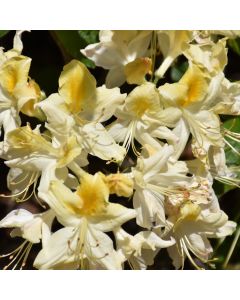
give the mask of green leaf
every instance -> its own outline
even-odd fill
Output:
[[[7,34],[9,31],[10,30],[0,30],[0,38]]]
[[[240,154],[239,155],[233,150],[228,146],[226,144],[225,152],[227,165],[234,166],[239,166],[240,164]],[[236,118],[225,121],[223,125],[224,127],[225,128],[232,132],[238,133],[240,137],[240,117],[234,117]],[[239,142],[232,139],[227,136],[225,136],[225,140],[226,139],[228,143],[230,143],[235,150],[240,153],[240,139],[239,138]]]
[[[228,45],[234,52],[240,56],[240,38],[236,38],[238,39],[232,39],[228,40]]]
[[[89,44],[93,44],[98,42],[99,41],[98,34],[99,36],[99,31],[97,30],[81,30],[79,31],[78,32],[80,37],[84,42],[85,40],[85,46],[87,46]]]
[[[79,60],[85,64],[88,67],[94,68],[95,66],[93,62],[82,54],[81,54],[80,50],[84,48],[89,44],[91,43],[95,43],[98,39],[98,31],[94,30],[93,31],[89,30],[82,31],[72,30],[59,30],[55,31],[51,31],[51,33],[57,44],[61,50],[63,56],[66,62],[74,58]]]
[[[172,67],[170,71],[170,75],[173,82],[178,82],[186,71],[188,67],[188,63],[187,61],[183,61],[185,62],[178,63],[173,66]]]

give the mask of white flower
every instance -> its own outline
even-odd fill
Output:
[[[40,132],[39,127],[36,127],[33,131],[28,124],[27,126],[26,126],[15,129],[8,133],[6,140],[2,145],[2,151],[1,156],[8,160],[4,162],[11,168],[9,172],[8,181],[8,186],[13,192],[12,197],[18,197],[23,200],[29,198],[32,194],[26,198],[30,186],[34,184],[33,194],[34,192],[34,195],[38,177],[41,176],[38,190],[48,190],[49,181],[55,179],[60,175],[65,180],[68,176],[68,172],[67,167],[74,161],[80,166],[84,165],[86,158],[85,160],[81,158],[82,152],[82,148],[77,142],[77,138],[73,136],[69,136],[66,140],[62,138],[60,143],[52,137],[52,141],[47,140]]]
[[[11,252],[0,257],[10,256],[11,262],[4,268],[6,269],[12,265],[15,261],[14,270],[21,262],[20,268],[22,269],[24,267],[33,244],[40,243],[41,239],[43,245],[47,242],[50,237],[51,233],[51,227],[53,220],[55,216],[52,210],[49,210],[43,213],[35,215],[24,209],[18,209],[12,211],[4,218],[0,221],[0,228],[14,228],[11,232],[11,237],[21,237],[25,240],[21,245]]]
[[[132,269],[146,269],[150,265],[154,264],[154,258],[160,248],[164,248],[172,246],[175,242],[175,239],[165,240],[162,239],[153,232],[149,231],[142,231],[133,236],[129,234],[124,230],[120,227],[114,230],[117,246],[119,249],[118,251],[122,254],[123,258],[123,262],[127,260]]]
[[[194,266],[198,269],[200,268],[193,259],[191,253],[193,254],[204,263],[206,264],[213,250],[207,238],[219,238],[224,237],[233,233],[236,227],[236,223],[228,220],[227,215],[217,207],[210,202],[209,205],[203,204],[198,204],[188,198],[173,202],[169,197],[165,203],[165,207],[168,218],[164,236],[160,233],[162,237],[173,236],[177,243],[168,249],[169,254],[173,261],[173,265],[177,268],[184,267],[184,261],[186,256]],[[212,196],[213,200],[214,202],[214,196]]]
[[[87,69],[83,63],[73,60],[64,67],[59,79],[59,94],[51,94],[48,98],[37,105],[37,107],[40,107],[47,117],[47,128],[55,131],[55,136],[59,138],[63,135],[73,135],[77,136],[78,142],[82,147],[85,152],[99,157],[104,160],[113,160],[119,162],[123,160],[125,153],[125,149],[115,143],[114,139],[108,134],[103,125],[98,122],[103,122],[111,118],[117,107],[125,100],[125,94],[121,94],[118,88],[112,89],[108,89],[104,86],[96,88],[96,82],[94,78]],[[63,132],[64,124],[67,131]]]
[[[147,158],[139,157],[138,159],[136,168],[132,169],[135,185],[135,192],[133,198],[133,205],[137,213],[137,224],[145,228],[150,229],[155,226],[165,226],[165,219],[164,200],[166,196],[177,193],[184,193],[186,187],[191,180],[191,178],[186,176],[188,170],[183,162],[179,162],[171,161],[171,156],[173,153],[173,147],[165,144],[161,150],[151,155]]]
[[[184,149],[191,131],[193,136],[192,149],[195,156],[204,159],[206,156],[210,146],[223,147],[224,143],[220,128],[220,122],[219,117],[212,109],[212,99],[213,99],[218,86],[222,79],[222,74],[220,74],[215,77],[209,82],[209,80],[201,70],[195,64],[190,64],[188,69],[179,82],[171,84],[167,83],[159,87],[159,91],[163,101],[167,107],[172,106],[180,109],[182,113],[182,120],[174,130],[178,131],[181,135],[179,142],[175,144],[175,148],[180,155]]]
[[[135,139],[141,144],[149,143],[153,147],[156,143],[159,147],[161,145],[156,138],[175,140],[177,139],[167,127],[174,127],[181,116],[181,113],[178,109],[172,108],[163,109],[160,102],[160,96],[154,84],[148,82],[137,87],[129,94],[122,105],[116,110],[115,115],[118,119],[108,127],[108,131],[114,138],[118,142],[123,142],[123,145],[126,149],[128,151],[131,145],[135,154],[138,155],[138,152],[135,147],[134,140]],[[151,140],[151,142],[147,142],[146,136]]]
[[[81,51],[84,55],[93,60],[95,64],[109,70],[106,80],[106,86],[109,88],[122,85],[125,81],[127,77],[132,84],[132,79],[136,83],[142,80],[141,74],[145,75],[151,67],[149,59],[145,58],[150,43],[152,31],[140,31],[132,30],[128,31],[120,30],[101,30],[99,36],[100,42],[95,44],[89,45]],[[138,58],[144,58],[139,60]]]
[[[54,210],[59,221],[65,228],[61,229],[52,235],[48,244],[44,247],[37,257],[34,264],[38,268],[58,268],[63,267],[71,262],[72,268],[91,268],[96,265],[101,268],[108,269],[121,269],[121,256],[114,250],[112,241],[104,232],[111,231],[120,226],[127,221],[135,217],[137,213],[132,209],[128,209],[121,205],[108,202],[109,190],[102,178],[101,174],[91,175],[83,172],[80,185],[74,193],[59,181],[53,181],[50,187],[49,193],[41,193],[40,195],[50,206]]]

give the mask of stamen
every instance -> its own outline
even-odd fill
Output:
[[[201,262],[206,263],[209,261],[207,260],[205,260],[197,254],[195,250],[192,246],[192,245],[189,240],[187,236],[185,234],[183,238],[184,240],[184,242],[185,240],[187,244],[189,249]],[[201,254],[202,255],[203,255],[204,257],[205,253],[198,250]]]
[[[240,156],[240,152],[237,151],[224,137],[224,142],[232,149],[234,153]]]
[[[126,150],[126,155],[130,148],[131,145],[132,147],[133,152],[137,157],[141,155],[140,154],[137,150],[134,141],[135,133],[136,131],[137,121],[134,120],[129,123],[127,133],[123,142],[123,146]]]
[[[179,255],[180,254],[182,264],[181,262],[182,267],[181,268],[183,271],[185,262],[185,258],[182,242],[181,238],[179,242],[180,244],[180,250],[182,251],[179,251],[179,245],[177,242],[176,244]]]
[[[30,177],[29,181],[27,185],[24,189],[17,193],[8,195],[4,194],[0,194],[0,197],[7,198],[16,198],[16,202],[24,202],[31,198],[33,194],[34,195],[36,196],[36,192],[35,191],[37,183],[37,179],[39,176],[39,172],[32,172],[32,173],[30,176]],[[26,197],[28,193],[29,189],[34,183],[33,190],[28,197]],[[29,172],[24,178],[25,179],[29,176]],[[19,198],[17,197],[21,195],[23,195]],[[20,182],[22,181],[21,179]],[[37,197],[36,198],[37,200]]]
[[[181,242],[185,253],[187,256],[189,260],[195,268],[199,270],[203,270],[203,268],[199,267],[194,261],[189,252],[188,249],[185,244],[184,240],[181,238],[180,242]]]
[[[12,269],[14,270],[18,266],[22,259],[23,259],[22,263],[20,267],[20,271],[26,264],[26,262],[30,252],[33,244],[27,241],[24,241],[21,245],[11,252],[7,254],[1,255],[0,258],[6,257],[9,256],[10,262],[10,263],[5,266],[4,269],[4,270],[8,269],[17,259],[17,261],[13,267]]]

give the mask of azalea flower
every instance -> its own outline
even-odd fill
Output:
[[[0,257],[10,257],[10,263],[3,268],[7,270],[11,265],[14,270],[21,262],[20,269],[21,269],[25,266],[28,256],[32,248],[33,244],[36,244],[42,242],[43,246],[47,241],[51,234],[51,227],[53,220],[55,216],[52,210],[49,210],[43,213],[38,214],[34,214],[24,209],[18,209],[12,211],[4,218],[0,221],[0,228],[14,228],[11,232],[11,237],[21,237],[25,240],[21,245],[11,252],[7,254],[0,255]]]
[[[52,141],[45,138],[40,132],[39,125],[33,131],[29,125],[15,129],[9,132],[2,146],[2,152],[1,156],[6,159],[5,164],[11,168],[8,177],[8,187],[13,193],[8,197],[19,197],[20,201],[23,201],[29,199],[33,193],[38,200],[38,198],[35,192],[38,183],[37,180],[40,175],[41,178],[38,189],[41,190],[47,190],[51,179],[55,179],[59,176],[65,180],[69,177],[67,168],[74,160],[79,167],[85,165],[87,161],[85,157],[82,157],[82,147],[77,142],[76,137],[72,136],[67,137],[65,141],[63,138],[60,142],[52,136]],[[29,195],[27,195],[30,187],[33,183],[33,192]]]
[[[65,66],[63,71],[60,76],[59,81],[59,94],[53,94],[36,106],[41,108],[47,118],[48,123],[46,127],[55,131],[55,136],[63,136],[62,127],[66,126],[67,130],[64,134],[77,136],[78,142],[83,148],[85,152],[99,157],[104,160],[114,160],[118,162],[122,161],[125,154],[124,148],[116,144],[113,138],[109,135],[104,127],[100,122],[106,121],[111,118],[119,104],[123,102],[125,98],[125,94],[121,94],[118,88],[112,89],[108,89],[104,86],[96,88],[96,82],[94,78],[83,64],[78,61],[74,60]]]
[[[141,157],[138,158],[136,168],[132,168],[132,170],[135,186],[134,184],[135,192],[133,198],[133,205],[137,213],[137,217],[136,218],[137,224],[144,228],[150,229],[156,226],[165,227],[165,217],[164,202],[165,196],[177,193],[184,196],[188,186],[192,179],[186,176],[188,170],[184,162],[176,162],[170,158],[174,151],[172,146],[165,144],[160,151],[154,153],[145,158]]]
[[[152,32],[151,31],[123,30],[102,30],[99,34],[100,43],[88,45],[86,48],[81,50],[81,51],[85,56],[94,61],[96,65],[109,70],[106,80],[106,86],[110,88],[122,85],[127,79],[129,83],[137,83],[135,84],[143,83],[145,75],[151,71],[151,61],[146,57],[148,48],[150,44]]]
[[[6,133],[20,126],[21,122],[19,115],[20,111],[27,115],[41,118],[43,116],[38,111],[34,110],[34,104],[42,100],[44,95],[37,83],[33,80],[29,78],[29,72],[31,61],[29,57],[21,55],[21,53],[23,46],[21,40],[21,32],[17,32],[14,38],[14,48],[6,52],[0,52],[0,127],[3,126],[5,134]]]
[[[192,134],[193,138],[192,145],[192,149],[195,156],[204,159],[211,145],[218,147],[224,147],[223,137],[221,133],[219,116],[212,110],[213,99],[215,98],[217,89],[222,79],[221,73],[209,81],[206,75],[195,65],[190,63],[190,64],[188,69],[179,82],[171,84],[167,83],[159,87],[159,91],[166,106],[169,107],[173,106],[182,111],[182,117],[174,130],[179,132],[181,136],[179,143],[175,144],[175,149],[178,149],[178,155],[177,159],[184,149],[190,133]]]
[[[180,117],[181,113],[178,109],[173,108],[163,109],[160,100],[160,96],[154,84],[150,83],[146,83],[135,88],[126,98],[123,104],[116,110],[115,115],[118,119],[108,127],[108,131],[114,138],[118,142],[123,142],[123,145],[126,149],[128,151],[131,145],[135,154],[139,155],[134,143],[134,138],[142,145],[149,142],[146,140],[151,140],[150,144],[154,144],[161,145],[156,138],[168,139],[177,141],[177,139],[167,127],[174,127]]]
[[[165,205],[168,217],[166,229],[164,236],[165,238],[169,235],[173,237],[176,241],[176,244],[168,248],[168,252],[173,261],[173,265],[177,268],[184,267],[184,261],[186,256],[197,269],[201,269],[193,259],[191,253],[193,254],[204,263],[207,263],[213,250],[207,238],[221,238],[232,234],[236,227],[236,223],[228,220],[227,215],[219,209],[217,212],[212,212],[203,205],[197,204],[187,199],[183,200],[182,202],[174,203],[169,198]]]
[[[48,193],[40,193],[40,197],[53,209],[56,214],[58,220],[64,227],[53,234],[38,255],[34,263],[35,267],[42,269],[55,268],[64,268],[68,265],[75,269],[95,268],[112,269],[121,269],[122,260],[118,252],[114,249],[112,241],[105,232],[112,231],[137,215],[133,209],[128,209],[119,204],[110,203],[108,200],[109,196],[109,189],[103,180],[101,174],[97,173],[94,176],[87,173],[83,173],[80,184],[75,192],[72,191],[59,181],[52,182]]]
[[[154,263],[154,258],[160,248],[166,248],[172,246],[175,242],[174,238],[167,241],[163,240],[152,231],[142,231],[133,236],[129,234],[124,230],[120,227],[113,231],[114,232],[119,253],[121,253],[123,257],[123,261],[127,260],[132,269],[145,269]]]

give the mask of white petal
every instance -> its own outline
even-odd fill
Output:
[[[136,217],[136,211],[133,209],[129,209],[119,204],[109,203],[107,207],[107,209],[105,213],[99,216],[89,217],[88,220],[96,229],[107,232],[112,230],[120,226],[126,222]]]
[[[74,228],[70,227],[66,227],[61,229],[56,232],[49,238],[47,243],[45,244],[43,248],[38,254],[34,262],[34,266],[38,269],[45,269],[64,268],[65,264],[69,263],[69,260],[73,255],[70,247],[69,240],[72,240],[74,233]],[[75,239],[71,244],[71,247],[76,248],[76,241],[77,235]]]
[[[117,66],[109,71],[106,78],[106,84],[107,88],[109,88],[120,87],[126,80],[126,79],[123,66]]]
[[[84,49],[80,51],[87,57],[92,60],[93,60],[97,67],[98,66],[102,67],[105,69],[111,69],[117,66],[122,64],[124,61],[124,57],[121,52],[120,52],[118,47],[111,42],[107,42],[103,43],[100,43],[102,42],[94,44],[89,45]]]
[[[89,260],[93,260],[97,263],[101,265],[104,269],[114,270],[118,270],[122,269],[121,262],[122,264],[121,256],[115,251],[113,247],[113,243],[110,237],[107,236],[107,235],[100,231],[96,230],[90,226],[86,236],[87,242],[85,245],[84,249]]]
[[[28,211],[24,209],[18,209],[12,211],[4,218],[0,221],[0,227],[9,228],[16,227],[20,227],[24,225],[25,223],[30,221],[33,220],[34,216],[33,214]]]
[[[84,133],[85,138],[83,142],[85,148],[88,152],[89,153],[98,157],[104,160],[112,160],[112,159],[118,162],[122,161],[124,157],[125,153],[125,149],[117,144],[115,142],[111,135],[107,132],[103,125],[99,123],[93,124],[91,123],[86,125],[81,129]]]

